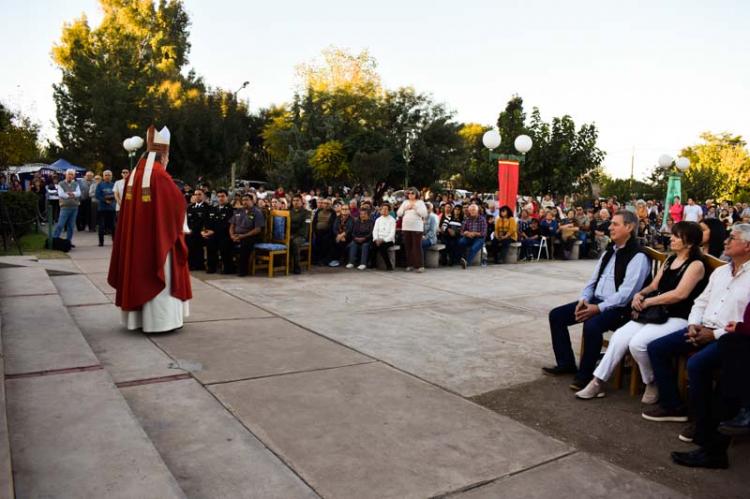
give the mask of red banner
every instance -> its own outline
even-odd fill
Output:
[[[508,205],[515,214],[519,179],[519,162],[508,160],[498,160],[498,206]]]

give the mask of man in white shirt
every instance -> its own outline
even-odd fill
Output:
[[[121,172],[122,178],[114,183],[113,193],[115,197],[116,203],[116,212],[119,212],[121,205],[124,193],[124,189],[128,178],[130,173],[128,169],[123,169]]]
[[[704,291],[695,301],[688,320],[689,327],[653,341],[647,348],[659,390],[659,405],[644,412],[643,418],[654,421],[688,421],[688,410],[679,397],[676,375],[672,365],[675,358],[685,354],[693,354],[687,361],[689,384],[690,411],[696,428],[683,431],[679,438],[684,441],[694,441],[702,446],[708,443],[709,437],[704,430],[711,425],[706,423],[712,419],[711,410],[714,372],[721,364],[717,341],[723,334],[735,334],[724,329],[729,323],[742,321],[745,308],[750,300],[750,224],[736,224],[725,244],[725,255],[732,259],[730,263],[714,270]],[[707,456],[707,467],[727,467],[726,447],[711,456]],[[691,466],[701,466],[689,463],[691,458],[685,459],[684,453],[673,453],[673,460],[679,464]]]
[[[688,198],[688,204],[684,206],[683,211],[683,220],[686,221],[698,223],[703,219],[703,210],[700,206],[696,204],[693,198]]]
[[[387,202],[383,202],[380,207],[380,215],[375,221],[373,229],[373,248],[375,255],[380,254],[388,272],[393,270],[393,263],[390,261],[389,248],[394,245],[396,228],[396,220],[390,215],[391,205]]]

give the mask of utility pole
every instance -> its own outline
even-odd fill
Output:
[[[634,145],[632,149],[631,160],[630,185],[629,188],[631,196],[633,195],[633,191],[634,171],[634,154],[635,148]]]

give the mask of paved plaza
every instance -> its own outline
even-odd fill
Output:
[[[476,403],[473,396],[541,381],[540,367],[552,361],[546,312],[553,306],[574,299],[595,263],[587,260],[531,263],[473,268],[439,268],[423,273],[317,269],[299,276],[238,278],[194,273],[190,319],[180,332],[147,336],[121,329],[106,276],[110,247],[97,248],[95,237],[80,233],[69,259],[35,261],[32,257],[0,258],[0,306],[10,448],[16,497],[364,498],[449,496],[463,498],[532,497],[683,497],[680,493]]]

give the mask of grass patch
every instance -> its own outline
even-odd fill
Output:
[[[55,259],[68,258],[68,255],[62,252],[50,250],[45,248],[45,243],[47,239],[47,235],[41,232],[37,233],[32,232],[21,237],[20,241],[20,245],[24,255],[33,255],[40,259]],[[8,247],[4,250],[0,244],[0,256],[19,256],[18,249],[14,243],[9,241]]]

